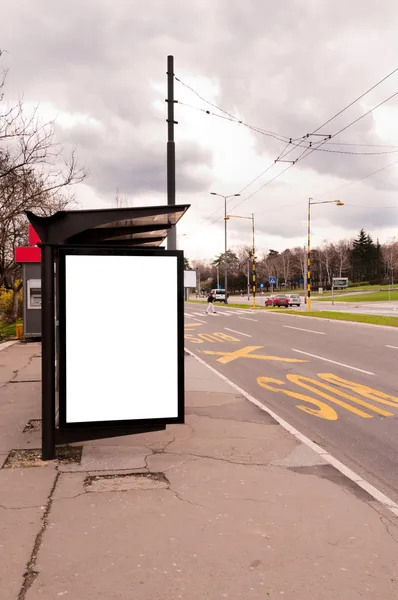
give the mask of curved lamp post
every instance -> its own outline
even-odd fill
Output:
[[[307,310],[310,311],[311,307],[311,206],[317,204],[335,204],[338,206],[342,206],[345,204],[339,200],[319,201],[315,201],[311,198],[309,198],[308,203],[308,236],[307,259]]]

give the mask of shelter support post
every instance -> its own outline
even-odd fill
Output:
[[[54,250],[52,246],[48,245],[43,245],[41,249],[42,271],[42,388],[42,460],[51,460],[55,458],[55,321]]]

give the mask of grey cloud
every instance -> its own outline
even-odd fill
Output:
[[[116,189],[133,196],[156,192],[165,193],[166,189],[166,141],[161,145],[149,144],[145,147],[139,142],[143,134],[138,130],[132,131],[130,135],[122,135],[117,131],[108,131],[102,132],[87,126],[80,126],[69,130],[69,136],[64,135],[65,142],[71,145],[76,143],[83,154],[90,157],[90,185],[102,194],[113,194]],[[176,169],[176,176],[178,193],[193,193],[207,188],[210,182],[209,173],[203,168],[198,171],[197,165],[211,165],[211,154],[192,143],[185,142],[177,144]]]
[[[11,68],[9,88],[13,94],[24,90],[26,99],[50,101],[60,110],[89,114],[101,123],[103,131],[79,127],[61,133],[69,144],[75,145],[91,170],[90,184],[103,194],[113,193],[117,186],[126,193],[147,193],[165,190],[165,153],[166,123],[152,104],[158,97],[150,87],[150,81],[165,81],[166,54],[175,53],[177,75],[181,72],[207,76],[219,82],[221,93],[217,103],[251,123],[293,137],[298,137],[314,129],[394,67],[398,48],[396,33],[398,6],[395,0],[384,0],[375,5],[373,0],[322,2],[318,0],[293,0],[277,3],[273,0],[169,0],[149,0],[113,4],[108,0],[71,0],[67,3],[22,0],[9,5],[2,43],[8,51],[7,62]],[[315,152],[301,164],[318,172],[355,180],[393,160],[394,156],[372,157]],[[193,142],[177,145],[178,174],[177,181],[179,193],[195,192],[207,188],[212,155],[203,151]],[[264,217],[264,231],[291,235],[302,230],[301,216],[294,211],[275,215],[271,222]],[[360,143],[378,143],[370,115],[336,139]],[[366,181],[366,186],[381,190],[394,189],[398,180],[393,167]],[[257,136],[257,150],[277,157],[284,144],[262,136]],[[327,127],[326,133],[333,133],[366,110],[357,105]],[[396,79],[369,97],[372,106],[396,90]],[[255,198],[246,207],[257,207]],[[192,103],[198,106],[198,99],[193,96]],[[154,146],[154,137],[161,141]]]

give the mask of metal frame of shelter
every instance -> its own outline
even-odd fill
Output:
[[[167,251],[160,245],[188,209],[189,205],[160,206],[73,211],[60,211],[49,217],[41,217],[27,211],[26,215],[40,238],[42,291],[42,460],[55,459],[56,445],[86,440],[104,438],[165,429],[167,423],[184,421],[184,377],[183,318],[184,284],[183,251]],[[64,365],[59,363],[64,360],[64,337],[59,335],[59,319],[65,291],[60,280],[60,257],[71,252],[84,253],[84,249],[92,253],[127,254],[146,256],[164,254],[177,257],[178,301],[178,418],[108,423],[89,423],[81,427],[66,427],[60,414],[56,414],[57,385],[64,385]],[[63,395],[63,390],[58,389],[60,399]],[[59,403],[59,412],[65,410]]]

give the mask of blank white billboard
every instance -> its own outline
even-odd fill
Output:
[[[184,287],[187,288],[196,288],[197,284],[197,274],[196,270],[185,270],[184,273]]]
[[[66,423],[74,423],[169,418],[178,417],[178,389],[177,258],[170,256],[65,255],[66,374]],[[156,290],[152,284],[156,280]]]

